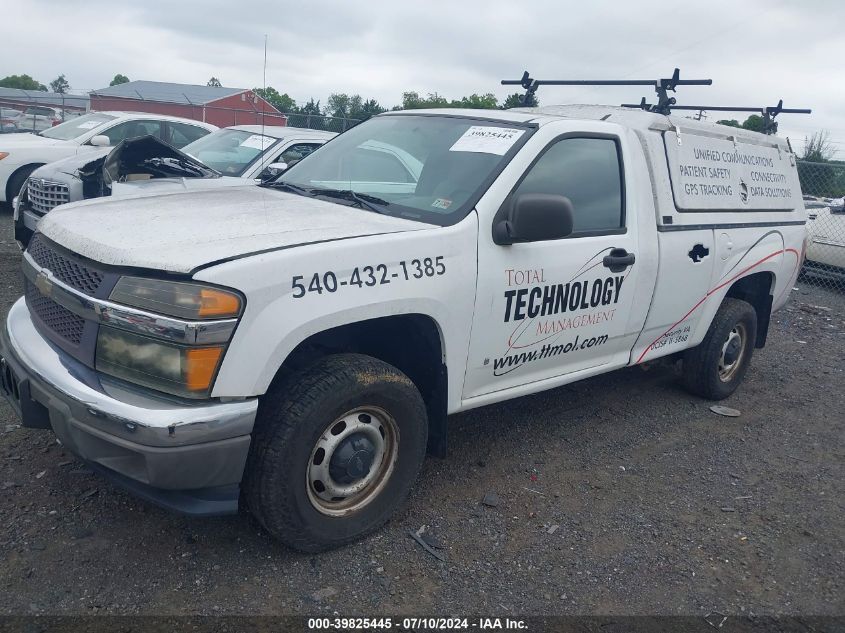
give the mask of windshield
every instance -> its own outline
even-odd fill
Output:
[[[353,204],[372,211],[443,225],[451,224],[463,218],[482,193],[492,176],[498,173],[530,134],[530,128],[518,124],[448,116],[414,115],[390,115],[374,118],[347,131],[292,167],[270,185],[304,195],[323,196],[342,203]]]
[[[44,130],[39,133],[41,136],[54,139],[65,140],[75,139],[89,133],[90,131],[116,118],[113,116],[101,113],[89,113],[58,125]]]
[[[273,137],[251,132],[233,129],[223,129],[214,132],[183,147],[182,151],[227,176],[241,176],[261,153],[276,144],[280,140]]]

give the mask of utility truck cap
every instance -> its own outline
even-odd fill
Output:
[[[771,312],[785,303],[802,261],[806,218],[792,150],[779,138],[638,109],[605,106],[559,106],[499,111],[446,109],[383,113],[338,136],[267,184],[145,198],[93,200],[61,206],[43,218],[23,258],[26,294],[10,310],[2,338],[3,387],[27,426],[52,428],[67,448],[143,498],[194,515],[235,512],[241,499],[272,534],[296,549],[314,551],[345,544],[379,528],[409,493],[427,451],[445,451],[449,414],[549,389],[619,368],[666,358],[682,360],[684,385],[703,398],[722,399],[741,383],[755,349],[764,346]]]

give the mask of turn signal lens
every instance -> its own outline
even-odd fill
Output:
[[[0,160],[1,160],[5,158],[10,154],[6,152],[0,152]]]
[[[237,316],[240,310],[240,299],[234,294],[213,288],[209,288],[205,287],[200,289],[200,304],[198,312],[198,316],[202,318],[219,317],[226,317]]]
[[[233,318],[239,316],[242,306],[241,297],[234,292],[194,283],[168,281],[134,277],[121,277],[110,294],[111,301],[156,313],[190,320],[214,318]]]
[[[185,385],[189,391],[195,392],[200,391],[207,391],[210,387],[223,351],[221,347],[186,349],[184,374],[185,380]]]

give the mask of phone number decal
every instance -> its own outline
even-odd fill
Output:
[[[443,275],[446,271],[444,256],[399,261],[394,267],[386,264],[369,265],[354,268],[348,277],[339,275],[333,271],[293,276],[292,281],[293,298],[297,299],[305,297],[308,293],[333,293],[344,287],[362,288],[388,284],[394,281],[411,281]]]

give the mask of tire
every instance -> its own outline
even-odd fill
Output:
[[[683,356],[683,382],[687,390],[702,397],[713,400],[721,400],[731,395],[741,383],[750,364],[756,340],[757,316],[754,307],[745,301],[733,298],[725,298],[718,310],[702,342],[696,347],[686,351]]]
[[[11,175],[8,181],[7,190],[7,203],[11,208],[14,197],[18,195],[25,182],[32,172],[42,165],[31,165],[20,169]]]
[[[426,451],[428,427],[425,404],[416,386],[400,370],[375,358],[356,354],[344,354],[325,357],[300,374],[272,389],[261,399],[243,484],[244,501],[253,515],[269,533],[290,548],[310,553],[338,547],[358,540],[383,525],[406,499],[420,470]],[[364,489],[344,497],[348,489],[365,484]]]

